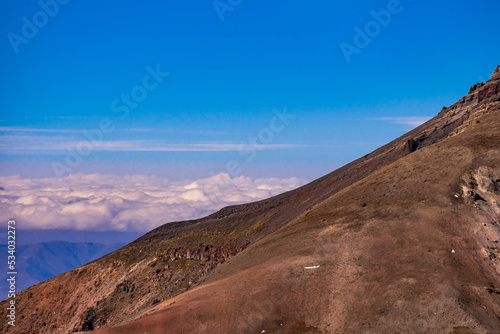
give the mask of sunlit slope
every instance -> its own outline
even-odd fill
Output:
[[[144,316],[124,326],[97,332],[102,333],[262,333],[374,333],[449,333],[461,326],[464,333],[500,333],[500,226],[500,102],[489,104],[488,109],[474,115],[474,122],[467,123],[454,135],[442,142],[412,153],[336,194],[303,213],[278,231],[269,235],[217,268],[209,280],[199,287],[158,305]]]

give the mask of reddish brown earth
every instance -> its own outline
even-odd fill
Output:
[[[0,331],[11,333],[63,333],[99,329],[96,333],[262,333],[400,333],[500,333],[500,131],[500,76],[493,75],[485,84],[471,87],[469,94],[425,124],[375,151],[301,188],[264,201],[226,208],[204,219],[167,224],[156,229],[110,255],[31,287],[17,296],[18,312],[17,327],[6,328],[6,323],[0,323]],[[5,300],[0,309],[6,310]]]

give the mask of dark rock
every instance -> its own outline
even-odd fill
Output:
[[[470,94],[483,86],[484,86],[484,83],[482,82],[478,83],[477,83],[470,87],[469,91],[469,95]]]

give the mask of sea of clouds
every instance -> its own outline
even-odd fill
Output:
[[[0,220],[5,221],[12,218],[16,219],[18,228],[31,229],[60,229],[106,231],[110,230],[123,231],[148,231],[165,223],[203,217],[225,206],[261,200],[298,187],[306,183],[305,179],[291,178],[284,179],[274,178],[264,178],[256,179],[244,176],[231,178],[226,174],[221,174],[211,177],[194,181],[174,182],[159,177],[138,175],[126,176],[95,174],[80,174],[70,175],[61,179],[55,178],[23,179],[18,176],[0,177]]]

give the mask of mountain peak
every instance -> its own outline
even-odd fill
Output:
[[[490,79],[494,79],[495,78],[500,77],[500,63],[496,68],[494,72],[491,74]]]

